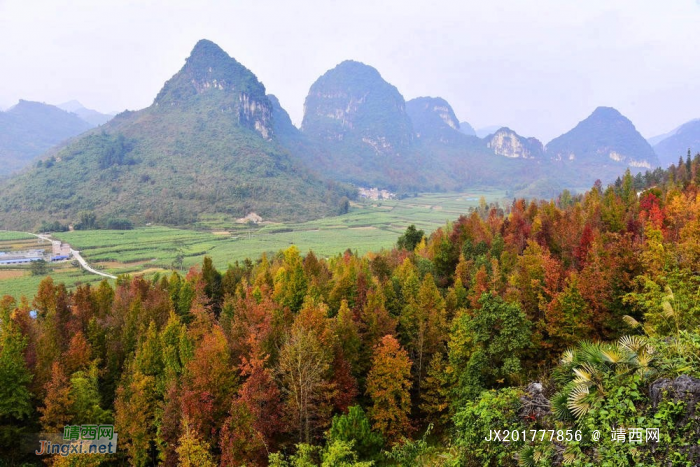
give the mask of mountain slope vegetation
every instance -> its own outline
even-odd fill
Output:
[[[546,145],[545,149],[549,158],[556,163],[555,167],[571,166],[577,172],[607,180],[628,166],[636,171],[658,167],[659,161],[652,147],[639,133],[630,121],[613,108],[607,107],[597,107],[593,113],[568,132],[554,139]]]
[[[353,193],[338,184],[348,182],[357,186],[386,188],[399,193],[453,191],[489,187],[508,190],[509,196],[554,196],[564,188],[580,190],[598,179],[609,183],[627,167],[636,173],[659,165],[655,152],[626,118],[613,108],[600,107],[573,129],[544,146],[535,138],[524,137],[509,128],[498,128],[482,138],[464,132],[450,104],[440,97],[422,97],[406,102],[397,88],[385,81],[376,69],[357,61],[344,61],[320,77],[309,89],[301,130],[295,127],[277,99],[269,94],[252,72],[207,40],[198,42],[182,69],[166,82],[150,107],[136,112],[125,112],[87,135],[47,154],[31,171],[5,183],[0,201],[0,220],[8,226],[31,228],[45,221],[73,222],[81,212],[93,212],[101,218],[126,218],[135,223],[191,224],[202,214],[219,213],[238,218],[255,211],[266,219],[307,219],[343,211],[341,199]]]
[[[76,115],[43,103],[21,100],[18,104],[4,112],[0,112],[0,176],[4,176],[21,169],[31,164],[32,160],[60,142],[90,129],[93,125],[84,121]]]
[[[149,108],[135,112],[124,112],[109,122],[56,152],[29,172],[6,183],[0,201],[0,223],[6,226],[32,228],[43,220],[74,221],[80,211],[93,211],[99,218],[123,216],[139,224],[150,222],[184,225],[195,221],[199,214],[217,212],[241,218],[253,211],[265,218],[290,219],[307,219],[336,213],[338,201],[345,193],[334,184],[321,181],[291,159],[287,151],[275,140],[271,115],[272,104],[266,95],[264,87],[251,72],[210,41],[199,41],[182,69],[166,83]]]
[[[405,102],[398,90],[384,80],[376,69],[358,62],[346,61],[326,73],[313,84],[306,99],[302,131],[315,145],[315,150],[300,151],[298,156],[326,176],[360,185],[378,185],[401,191],[455,190],[480,185],[504,188],[530,196],[552,196],[564,188],[580,188],[599,179],[609,182],[628,166],[635,172],[658,166],[658,161],[652,149],[636,130],[630,121],[613,109],[600,107],[571,131],[555,139],[546,148],[538,139],[522,137],[508,128],[496,129],[478,139],[468,127],[462,132],[458,119],[448,102],[441,98],[421,97]]]

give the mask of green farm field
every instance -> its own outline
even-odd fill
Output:
[[[0,266],[0,297],[10,295],[18,299],[23,295],[31,300],[38,288],[39,284],[44,277],[40,276],[31,276],[30,265],[15,265],[11,266]],[[0,252],[8,252],[51,248],[47,241],[39,241],[35,236],[20,232],[0,231]],[[50,274],[55,281],[65,283],[68,288],[73,288],[82,283],[88,283],[98,282],[100,278],[95,275],[86,273],[68,262],[49,264]]]
[[[334,256],[349,249],[360,254],[392,247],[398,238],[411,223],[428,233],[466,213],[472,207],[478,206],[481,196],[489,203],[504,201],[504,192],[495,190],[476,190],[462,193],[425,194],[401,200],[362,201],[354,204],[348,214],[295,224],[266,223],[262,225],[250,226],[234,223],[222,217],[213,216],[198,223],[197,230],[180,229],[158,226],[143,227],[126,231],[102,230],[63,232],[54,234],[54,237],[70,244],[95,268],[114,274],[150,274],[171,269],[179,255],[182,259],[182,270],[200,264],[205,256],[211,256],[217,269],[226,269],[228,264],[248,258],[255,260],[264,253],[273,254],[295,244],[303,254],[311,250],[320,257]],[[0,294],[32,296],[41,278],[29,276],[28,270],[26,276],[0,279]],[[71,268],[53,273],[54,280],[73,288],[78,283],[99,282],[101,278]]]
[[[36,240],[36,237],[33,236],[26,233],[0,230],[0,242],[4,243],[5,242],[19,240]],[[0,249],[0,251],[5,251],[3,250]]]
[[[37,290],[40,283],[46,276],[32,276],[29,270],[14,269],[8,270],[0,267],[0,297],[7,295],[12,296],[19,300],[23,296],[31,302]],[[96,275],[85,272],[79,268],[71,266],[62,268],[52,266],[53,270],[49,274],[55,283],[64,283],[69,290],[73,289],[79,285],[89,283],[95,285],[104,279]]]

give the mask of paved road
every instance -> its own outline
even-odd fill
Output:
[[[69,248],[72,255],[80,264],[85,270],[94,274],[102,276],[107,278],[116,279],[116,276],[106,273],[98,271],[89,266],[86,260],[81,256],[79,251]],[[53,244],[61,244],[61,241],[55,240],[45,235],[29,233],[29,234],[50,242]]]
[[[90,267],[86,260],[80,255],[80,252],[75,250],[71,248],[70,250],[74,258],[80,263],[83,268],[89,272],[105,277],[113,279],[117,278],[116,276],[106,273],[98,271]]]

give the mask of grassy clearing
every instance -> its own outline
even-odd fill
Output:
[[[392,247],[408,225],[413,224],[429,233],[479,204],[479,198],[483,195],[487,202],[502,201],[504,192],[483,190],[464,193],[428,194],[402,200],[367,201],[355,203],[348,214],[301,223],[271,223],[255,226],[233,223],[222,216],[212,215],[196,226],[201,230],[188,230],[154,226],[125,231],[79,231],[58,233],[53,236],[71,244],[96,268],[114,274],[150,274],[171,268],[178,255],[183,257],[183,269],[200,264],[205,255],[211,256],[217,269],[225,269],[229,263],[249,258],[256,259],[263,253],[273,254],[294,244],[303,252],[312,250],[319,256],[330,257],[349,249],[360,254]],[[41,278],[28,277],[0,280],[0,294],[34,293]],[[60,270],[53,274],[55,280],[64,282],[70,287],[81,282],[98,282],[101,278],[84,274],[79,271]]]

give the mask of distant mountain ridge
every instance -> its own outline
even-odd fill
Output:
[[[480,138],[484,138],[488,136],[489,135],[493,134],[500,129],[504,127],[503,125],[492,125],[480,128],[479,128],[475,130],[475,135]]]
[[[457,130],[461,136],[460,124],[451,106],[444,99],[437,97],[420,97],[411,100],[406,103],[406,111],[413,124],[417,138],[436,138],[446,142],[453,139],[457,134]]]
[[[376,152],[388,155],[396,153],[409,146],[413,138],[413,131],[410,119],[406,113],[404,98],[395,87],[384,80],[376,69],[356,61],[348,60],[341,63],[321,76],[311,87],[304,105],[305,110],[301,130],[312,137],[332,142],[339,141],[356,140],[371,148]]]
[[[75,99],[58,105],[57,107],[68,112],[74,113],[80,117],[83,120],[94,126],[98,126],[107,122],[113,118],[115,114],[105,114],[92,109],[87,108]]]
[[[411,120],[407,113],[405,100],[396,88],[384,80],[376,69],[359,62],[349,60],[341,63],[324,74],[313,83],[305,100],[301,131],[311,140],[317,142],[324,156],[312,158],[322,165],[318,169],[326,176],[362,185],[378,185],[386,187],[416,189],[423,183],[423,179],[412,168],[420,166],[421,162],[413,148],[415,136]],[[307,162],[312,162],[305,155],[301,156]]]
[[[627,168],[638,171],[658,166],[658,160],[653,150],[628,119],[612,108],[600,107],[570,131],[555,139],[546,146],[535,138],[521,136],[507,127],[494,129],[480,139],[461,130],[459,120],[447,100],[437,97],[421,97],[405,102],[397,89],[382,79],[376,69],[358,62],[346,61],[326,73],[312,85],[306,100],[302,131],[309,141],[315,142],[321,151],[307,151],[320,173],[331,178],[363,184],[375,184],[396,190],[407,189],[457,189],[477,183],[493,186],[522,188],[540,180],[539,186],[559,185],[580,187],[589,185],[599,178],[610,182]]]
[[[476,136],[476,131],[472,125],[469,122],[463,121],[461,122],[460,123],[460,131],[464,133],[465,134],[472,136]]]
[[[32,162],[35,158],[60,142],[88,130],[93,126],[80,118],[75,114],[64,111],[54,106],[42,103],[20,100],[18,104],[4,112],[0,112],[0,176],[9,174],[25,167]]]
[[[530,142],[508,129],[502,129],[508,132],[507,143],[501,140],[501,134],[495,134],[483,139],[464,133],[452,108],[446,100],[438,97],[421,97],[407,102],[407,110],[413,122],[416,135],[416,149],[426,160],[425,165],[428,169],[426,175],[441,176],[454,186],[461,189],[476,185],[498,187],[509,191],[523,189],[538,180],[542,175],[539,162],[531,161],[522,154],[512,154],[514,149]]]
[[[613,108],[599,107],[576,127],[545,145],[535,138],[521,136],[508,127],[495,128],[482,138],[472,135],[473,127],[460,121],[449,103],[441,97],[420,97],[406,102],[397,88],[384,80],[375,68],[356,61],[344,61],[318,78],[311,86],[305,101],[302,128],[296,128],[277,98],[269,94],[254,74],[211,41],[203,40],[196,44],[180,71],[167,81],[147,109],[125,113],[48,154],[34,169],[3,184],[0,199],[0,222],[20,223],[28,228],[45,219],[69,221],[86,209],[102,217],[126,217],[137,223],[191,224],[208,215],[220,213],[239,218],[254,212],[266,219],[305,219],[339,212],[342,196],[354,196],[344,183],[388,189],[401,193],[471,189],[475,187],[501,188],[510,196],[554,196],[564,188],[587,188],[597,179],[612,181],[628,168],[636,172],[659,165],[655,153],[630,121]]]
[[[387,155],[393,155],[408,147],[413,139],[413,130],[410,119],[406,113],[406,103],[397,89],[383,79],[377,70],[360,62],[346,60],[319,78],[311,87],[304,103],[304,117],[301,126],[303,132],[311,137],[329,142],[354,143],[370,152]]]
[[[649,138],[647,138],[647,142],[653,147],[660,142],[665,139],[675,134],[679,127],[676,127],[676,128],[666,133],[657,135]]]
[[[660,135],[663,137],[655,143],[654,149],[659,158],[661,165],[665,168],[678,162],[679,157],[685,157],[689,149],[693,155],[700,152],[700,119],[694,119],[682,125],[665,135]]]
[[[658,158],[653,149],[635,128],[631,121],[619,113],[616,109],[609,107],[597,107],[590,116],[580,122],[570,131],[552,140],[545,147],[546,156],[559,167],[568,167],[580,176],[594,176],[607,181],[617,176],[627,168],[637,171],[652,169],[659,166]]]
[[[483,141],[460,132],[460,123],[448,102],[438,97],[422,97],[406,102],[396,87],[385,81],[376,69],[360,62],[345,61],[328,71],[313,84],[306,99],[304,116],[301,130],[307,141],[306,150],[297,152],[298,156],[323,176],[364,186],[377,186],[395,191],[409,191],[454,190],[468,187],[471,183],[494,184],[500,186],[512,185],[516,177],[526,186],[539,171],[535,170],[523,171],[519,164],[513,164],[503,159],[489,156],[489,151]]]
[[[123,112],[107,123],[72,142],[46,159],[42,165],[21,176],[12,179],[3,186],[0,201],[0,225],[31,229],[43,220],[74,221],[81,211],[93,211],[99,218],[129,218],[137,224],[152,222],[174,225],[191,225],[206,214],[221,213],[238,219],[254,212],[264,219],[301,220],[337,213],[341,197],[349,193],[331,182],[319,179],[290,157],[289,152],[275,139],[272,118],[273,104],[255,75],[212,42],[203,39],[196,44],[181,70],[166,82],[150,107],[136,112]]]

